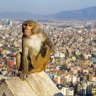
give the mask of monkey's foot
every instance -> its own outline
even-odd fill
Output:
[[[23,80],[27,78],[28,76],[28,74],[26,73],[21,73],[20,75],[20,79]]]

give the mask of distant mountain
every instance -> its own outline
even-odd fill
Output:
[[[64,11],[51,15],[38,15],[30,13],[24,12],[16,12],[18,13],[14,12],[15,13],[11,12],[6,12],[0,13],[0,18],[3,19],[1,18],[7,19],[5,18],[12,19],[18,19],[19,20],[28,19],[43,20],[54,20],[52,19],[56,20],[54,19],[59,20],[96,20],[96,6],[92,7],[76,10]]]
[[[61,19],[68,20],[96,20],[96,5],[95,7],[91,7],[78,10],[66,11],[60,12],[56,14],[52,15],[57,19],[59,19],[63,20]]]

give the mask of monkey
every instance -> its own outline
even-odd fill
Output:
[[[22,25],[22,34],[23,32],[22,39],[22,52],[17,53],[16,56],[16,64],[18,71],[20,71],[21,72],[20,77],[22,79],[23,79],[27,78],[30,73],[37,73],[43,71],[48,63],[49,63],[50,59],[50,57],[51,51],[53,47],[53,43],[52,42],[46,33],[41,30],[39,24],[35,21],[29,20],[27,20],[23,22]]]

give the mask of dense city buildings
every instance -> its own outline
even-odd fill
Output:
[[[55,53],[53,51],[50,58],[52,58],[51,59],[48,65],[45,70],[46,72],[50,77],[56,85],[61,91],[64,95],[65,96],[95,96],[96,94],[96,22],[94,21],[52,21],[48,22],[39,22],[40,24],[41,29],[47,33],[52,41],[54,45]],[[16,71],[15,67],[16,61],[16,53],[22,51],[22,44],[21,40],[22,36],[21,26],[22,22],[21,21],[5,19],[1,19],[3,20],[0,20],[0,74],[5,76],[7,75],[9,76],[14,75],[14,71]]]

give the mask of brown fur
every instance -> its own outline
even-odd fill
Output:
[[[40,72],[44,70],[50,59],[50,55],[52,46],[52,42],[51,41],[45,33],[41,31],[38,27],[39,25],[34,21],[27,20],[29,21],[25,21],[22,25],[23,36],[22,37],[22,53],[17,53],[16,57],[16,61],[17,69],[22,72],[21,77],[22,79],[23,77],[23,79],[27,77],[27,75],[31,73]],[[30,26],[31,26],[33,27],[31,28]],[[29,25],[27,24],[31,24]]]

